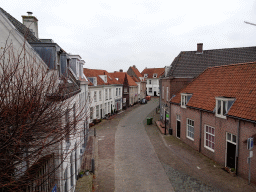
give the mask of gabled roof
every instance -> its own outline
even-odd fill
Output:
[[[229,48],[221,49],[205,50],[200,54],[197,53],[197,51],[184,51],[179,54],[172,62],[170,71],[169,71],[167,76],[172,77],[189,77],[193,78],[197,76],[201,73],[207,68],[210,67],[227,65],[231,64],[240,63],[252,62],[256,61],[256,47],[243,47],[239,48]]]
[[[13,17],[8,13],[0,7],[0,11],[2,11],[2,12],[15,27],[26,39],[29,42],[42,42],[37,38],[36,38],[30,30],[23,24]]]
[[[181,97],[181,93],[192,93],[192,97],[187,104],[188,107],[192,107],[214,112],[216,101],[215,97],[220,97],[235,98],[235,101],[226,115],[230,116],[237,117],[253,121],[256,121],[256,62],[250,62],[252,63],[237,64],[218,67],[211,67],[206,70],[190,83],[187,87],[182,90],[173,98],[172,98],[171,102],[180,104]]]
[[[148,74],[148,77],[146,78],[153,78],[153,74],[157,74],[157,77],[155,78],[158,78],[164,73],[165,69],[166,68],[145,68],[142,72],[141,74],[144,76],[144,74]]]
[[[114,78],[118,78],[118,82],[122,84],[124,83],[125,76],[127,76],[128,84],[130,86],[137,86],[137,85],[134,80],[133,80],[131,76],[130,76],[125,72],[117,72],[115,71],[114,73],[110,73],[110,75]]]
[[[137,77],[139,78],[140,77],[144,77],[142,75],[136,67],[130,67],[134,72]]]
[[[84,74],[87,78],[92,77],[97,77],[97,85],[107,85],[116,84],[120,84],[116,79],[111,77],[109,73],[105,70],[93,69],[84,68],[83,70]],[[107,77],[107,83],[106,83],[101,79],[99,75],[106,75]],[[91,86],[94,84],[90,83],[89,86]]]

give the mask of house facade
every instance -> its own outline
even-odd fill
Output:
[[[120,72],[115,71],[114,73],[110,73],[111,76],[116,79],[119,83],[123,85],[123,108],[126,108],[133,105],[138,102],[139,95],[138,94],[138,86],[132,78],[125,72],[123,72],[123,70],[118,71]]]
[[[144,78],[145,78],[146,82],[146,94],[150,96],[160,96],[160,91],[159,82],[160,76],[164,73],[165,69],[163,68],[145,68],[141,73]]]
[[[23,24],[17,20],[0,7],[1,48],[7,46],[10,41],[13,47],[13,53],[18,54],[23,53],[29,63],[24,63],[28,71],[32,69],[28,67],[34,68],[36,73],[36,65],[40,66],[42,70],[48,70],[49,82],[52,81],[54,86],[55,79],[57,86],[52,89],[47,91],[45,97],[53,102],[62,102],[68,109],[57,117],[61,117],[61,123],[52,128],[52,131],[57,130],[63,130],[65,134],[62,139],[57,140],[53,145],[44,149],[33,159],[24,161],[17,165],[15,175],[17,182],[22,178],[28,175],[31,177],[26,185],[26,191],[52,191],[54,187],[59,191],[75,191],[76,181],[77,175],[81,165],[81,157],[85,147],[86,141],[88,137],[88,125],[86,128],[86,115],[83,111],[86,107],[86,91],[88,91],[88,82],[86,78],[74,73],[73,69],[70,68],[70,59],[67,54],[60,46],[49,39],[45,40],[39,39],[38,34],[38,20],[29,11],[28,16],[23,16]],[[48,140],[54,139],[54,135],[50,135]],[[48,179],[47,182],[43,182],[45,175]],[[32,28],[27,29],[26,25]],[[37,71],[40,77],[41,72]],[[62,108],[60,106],[59,111],[61,112]],[[37,148],[41,147],[38,143]],[[26,157],[26,152],[23,156]],[[40,142],[44,143],[45,141]]]
[[[192,147],[223,166],[236,171],[236,174],[244,178],[248,178],[248,173],[249,169],[247,161],[249,154],[247,147],[247,138],[254,138],[255,143],[256,129],[255,130],[256,122],[256,84],[251,82],[256,82],[256,62],[251,63],[237,64],[218,67],[212,67],[207,69],[192,82],[173,97],[170,102],[170,108],[171,112],[170,119],[170,123],[173,130],[173,135]],[[254,157],[251,158],[251,181],[256,183],[256,161]],[[255,154],[255,145],[252,150]]]
[[[203,50],[203,44],[198,42],[196,51],[183,51],[175,58],[170,66],[165,68],[165,73],[161,76],[160,83],[160,111],[161,117],[164,122],[165,113],[171,113],[169,101],[175,95],[182,89],[188,85],[191,81],[209,67],[226,65],[238,63],[251,62],[256,61],[256,54],[255,56],[256,47],[250,47],[230,48],[207,50]],[[170,121],[167,119],[167,129],[171,127]]]
[[[146,82],[144,78],[137,68],[136,67],[134,64],[133,66],[129,67],[128,71],[127,72],[128,75],[132,77],[132,78],[138,86],[138,98],[139,100],[146,97]]]
[[[113,78],[111,76],[108,72],[104,70],[90,69],[84,68],[83,71],[85,75],[88,79],[90,82],[89,87],[88,98],[90,105],[90,122],[93,122],[94,119],[100,119],[105,118],[106,115],[111,114],[115,111],[118,111],[122,109],[122,92],[123,86],[117,81]]]

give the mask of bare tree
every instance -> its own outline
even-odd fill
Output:
[[[40,191],[46,191],[43,187],[47,182],[47,186],[56,179],[56,171],[65,159],[65,155],[60,151],[59,146],[61,141],[66,140],[76,131],[76,124],[83,120],[85,114],[84,110],[78,111],[75,107],[74,102],[74,98],[77,92],[76,87],[71,84],[67,78],[63,77],[59,77],[55,70],[51,70],[38,58],[27,53],[25,44],[19,53],[15,51],[11,43],[2,50],[0,57],[0,152],[0,189],[3,191],[25,191],[32,187]],[[47,167],[42,167],[42,161],[48,161]]]

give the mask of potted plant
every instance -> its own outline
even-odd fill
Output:
[[[231,167],[230,172],[232,175],[232,176],[236,176],[236,172],[235,168],[232,168]]]
[[[84,174],[84,171],[80,171],[78,175],[79,175],[80,178],[82,178]]]

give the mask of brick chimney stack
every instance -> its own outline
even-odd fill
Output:
[[[197,43],[197,54],[202,54],[203,52],[203,43]]]
[[[30,30],[35,36],[35,37],[39,38],[38,35],[38,20],[35,16],[31,15],[34,13],[30,12],[26,12],[29,14],[26,16],[22,16],[23,23],[26,27],[30,29]]]
[[[123,69],[120,69],[120,72],[123,72]]]
[[[134,68],[137,68],[135,67],[137,66],[133,65]]]

